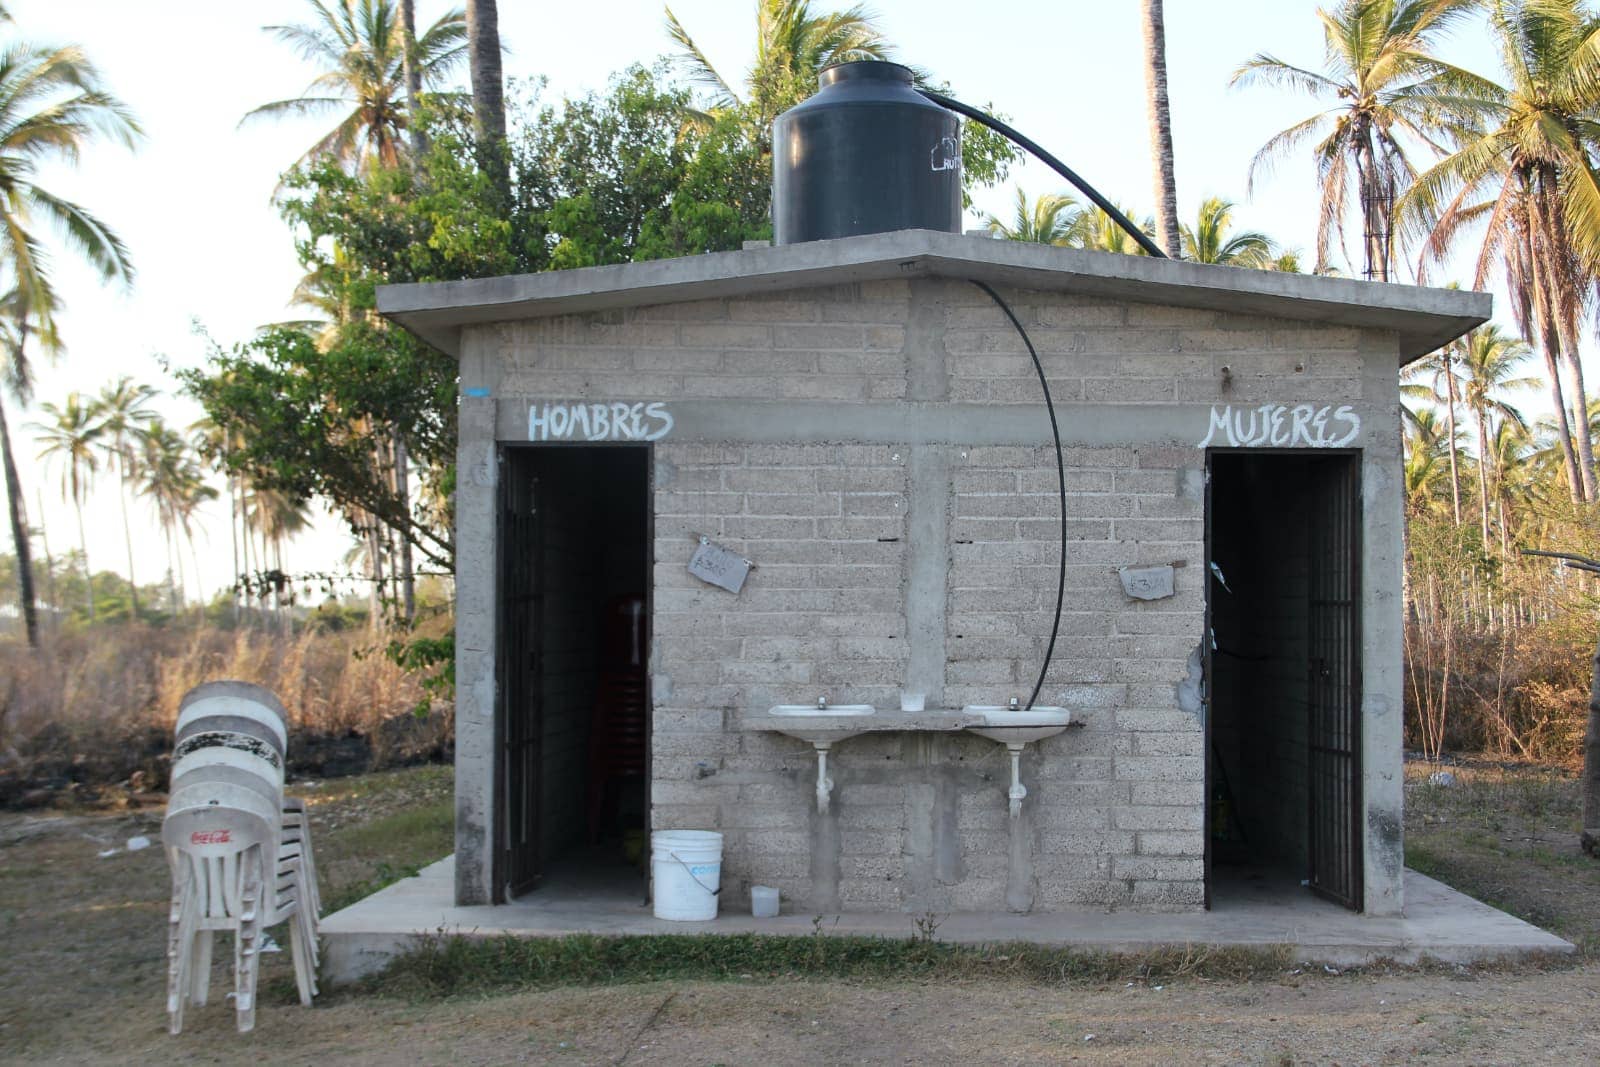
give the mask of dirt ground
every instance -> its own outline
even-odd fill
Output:
[[[1135,980],[1045,986],[1012,981],[943,983],[782,979],[722,982],[672,981],[420,1001],[356,992],[335,992],[307,1011],[289,1002],[287,953],[268,958],[257,1032],[239,1036],[220,990],[207,1008],[189,1010],[184,1035],[166,1036],[162,1008],[166,866],[158,848],[127,852],[127,837],[156,830],[159,807],[136,812],[0,815],[0,1058],[5,1063],[571,1063],[575,1064],[1050,1063],[1593,1063],[1600,1060],[1600,959],[1588,952],[1575,963],[1502,969],[1383,970],[1338,974],[1296,969],[1253,982],[1186,978],[1159,985]],[[1464,878],[1496,884],[1572,938],[1600,912],[1600,873],[1552,852],[1547,871],[1535,849],[1556,848],[1555,837],[1530,849],[1525,819],[1561,826],[1566,785],[1545,785],[1523,808],[1484,782],[1481,790],[1415,797],[1415,842],[1453,861]],[[412,771],[323,785],[312,812],[331,894],[352,893],[421,862],[448,837],[448,774]],[[1523,884],[1518,868],[1540,872]]]

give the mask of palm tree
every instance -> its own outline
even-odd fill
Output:
[[[1340,0],[1331,12],[1319,9],[1326,45],[1325,73],[1304,69],[1265,53],[1257,54],[1234,72],[1230,84],[1300,92],[1334,104],[1276,134],[1259,151],[1251,164],[1251,187],[1259,174],[1312,138],[1320,190],[1315,273],[1324,272],[1336,237],[1343,247],[1344,220],[1354,194],[1363,222],[1364,273],[1371,279],[1388,280],[1393,269],[1393,207],[1397,193],[1415,174],[1402,137],[1444,152],[1444,141],[1458,134],[1482,112],[1480,80],[1430,54],[1430,50],[1452,26],[1470,13],[1479,0]]]
[[[510,203],[508,163],[504,151],[506,128],[500,43],[496,0],[467,0],[465,27],[468,43],[474,131],[480,154],[503,202]]]
[[[1142,256],[1147,254],[1131,235],[1098,206],[1083,210],[1079,213],[1067,242],[1070,247],[1121,254]],[[1140,229],[1149,234],[1153,229],[1153,222],[1147,217],[1140,225]],[[1119,211],[1130,220],[1136,220],[1134,213],[1123,205],[1117,205]]]
[[[338,123],[307,150],[300,162],[328,156],[359,168],[375,162],[389,168],[398,164],[405,133],[417,120],[407,106],[406,57],[412,57],[419,90],[442,82],[466,56],[467,21],[459,8],[444,14],[409,46],[404,21],[392,0],[307,0],[314,12],[313,25],[277,25],[264,28],[322,70],[301,96],[268,103],[248,112],[240,124],[259,118],[342,113]]]
[[[745,98],[719,73],[670,9],[666,8],[668,34],[681,49],[678,60],[690,77],[712,91],[711,114],[749,107],[749,122],[759,143],[765,145],[775,116],[817,91],[820,70],[847,61],[891,58],[891,50],[867,9],[858,4],[842,11],[819,13],[810,0],[757,0],[758,30],[755,61],[745,76]]]
[[[1415,412],[1414,417],[1405,424],[1405,455],[1403,468],[1407,514],[1414,517],[1421,517],[1432,511],[1438,492],[1438,481],[1441,472],[1440,463],[1445,451],[1445,434],[1436,413],[1429,408]]]
[[[138,491],[153,501],[168,546],[169,558],[169,591],[174,612],[179,609],[179,597],[170,575],[182,572],[181,553],[176,550],[179,533],[187,538],[194,557],[193,518],[202,502],[218,497],[216,490],[205,483],[204,474],[183,436],[158,418],[152,420],[141,436],[140,442],[143,454],[142,473]],[[198,588],[199,566],[196,557],[194,575]]]
[[[1420,411],[1428,410],[1441,399],[1437,390],[1442,381],[1446,386],[1446,440],[1448,451],[1453,523],[1459,528],[1461,521],[1458,449],[1457,405],[1454,393],[1454,377],[1450,367],[1456,345],[1452,344],[1404,368],[1400,375],[1401,411],[1402,419],[1415,426]],[[1429,407],[1414,407],[1405,403],[1406,399],[1419,401]]]
[[[1009,240],[1064,246],[1068,244],[1073,234],[1081,209],[1077,201],[1070,196],[1043,193],[1030,204],[1024,190],[1019,185],[1016,190],[1016,205],[1013,222],[1008,224],[993,215],[985,215],[985,221],[990,230]]]
[[[12,290],[0,300],[0,348],[4,361],[0,380],[20,402],[27,402],[30,382],[27,341],[34,334],[48,352],[60,351],[54,316],[60,305],[52,286],[40,222],[57,229],[69,247],[106,280],[131,281],[132,269],[127,250],[115,233],[89,210],[48,190],[35,180],[41,165],[77,162],[82,149],[100,135],[132,146],[139,134],[138,125],[121,102],[104,88],[98,71],[77,47],[44,48],[13,41],[0,52],[0,274],[11,279]],[[4,413],[0,407],[0,451],[3,455],[9,515],[19,564],[21,610],[30,647],[39,644],[32,582],[31,553],[23,516],[22,494]]]
[[[1260,269],[1272,269],[1277,252],[1275,243],[1263,233],[1252,231],[1229,234],[1235,204],[1219,197],[1210,197],[1200,204],[1195,227],[1182,227],[1183,257],[1196,262]]]
[[[269,549],[272,556],[270,571],[265,571],[261,578],[272,585],[275,605],[281,625],[287,628],[287,621],[282,611],[286,604],[285,591],[291,588],[283,563],[283,543],[310,525],[311,519],[307,503],[296,499],[280,491],[252,486],[245,502],[246,527],[260,535],[264,559]]]
[[[42,445],[38,458],[46,463],[56,458],[62,462],[61,488],[63,500],[71,500],[76,512],[85,572],[92,579],[82,507],[98,468],[97,448],[102,427],[93,414],[93,401],[86,401],[75,391],[68,394],[62,407],[46,402],[39,409],[50,421],[30,425],[38,434],[37,439]],[[95,620],[95,605],[91,580],[88,584],[87,609],[90,623]]]
[[[1419,178],[1401,205],[1403,218],[1428,235],[1427,254],[1443,258],[1467,225],[1487,220],[1487,232],[1477,261],[1476,284],[1481,288],[1496,259],[1502,264],[1516,325],[1523,336],[1538,339],[1545,363],[1572,500],[1599,500],[1591,438],[1584,418],[1571,419],[1567,404],[1581,416],[1588,406],[1579,353],[1579,328],[1593,294],[1593,280],[1600,263],[1600,177],[1591,154],[1600,148],[1600,127],[1594,116],[1600,105],[1600,23],[1580,0],[1496,0],[1490,15],[1509,82],[1505,88],[1488,82],[1485,127]],[[1571,398],[1565,396],[1559,372],[1566,367]]]
[[[1487,551],[1490,541],[1489,498],[1494,494],[1490,484],[1497,453],[1490,446],[1490,424],[1497,421],[1502,428],[1509,425],[1526,427],[1526,420],[1520,411],[1503,397],[1504,393],[1536,387],[1537,378],[1517,376],[1518,369],[1531,355],[1531,349],[1523,340],[1505,335],[1498,326],[1488,324],[1469,333],[1460,347],[1459,373],[1451,376],[1458,381],[1464,406],[1473,413],[1478,445],[1480,522],[1484,545]]]
[[[16,551],[20,608],[30,646],[36,646],[38,633],[35,590],[33,581],[31,549],[21,487],[3,404],[0,402],[0,462],[3,466],[9,516]],[[0,298],[0,394],[7,390],[24,406],[31,398],[33,381],[31,364],[27,356],[25,342],[30,323],[37,325],[27,305],[25,294],[16,288]],[[55,334],[51,325],[45,337],[47,347],[55,347]]]
[[[117,472],[129,571],[128,588],[132,617],[137,620],[139,612],[134,557],[128,513],[128,489],[130,479],[136,478],[140,469],[139,445],[146,427],[157,415],[147,404],[158,394],[151,387],[135,383],[125,375],[105,387],[91,405],[91,413],[99,422],[98,448]]]
[[[1154,165],[1152,169],[1156,209],[1157,241],[1171,258],[1178,258],[1181,246],[1176,197],[1173,152],[1165,54],[1163,0],[1143,0],[1141,25],[1145,63],[1147,117]]]

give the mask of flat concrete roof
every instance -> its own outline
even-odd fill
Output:
[[[1402,365],[1426,355],[1488,319],[1493,308],[1490,294],[1222,266],[1082,250],[926,230],[908,230],[789,245],[597,267],[456,281],[382,286],[377,291],[378,311],[447,353],[458,357],[463,326],[609,309],[763,293],[870,280],[932,276],[980,280],[990,284],[1396,331]]]

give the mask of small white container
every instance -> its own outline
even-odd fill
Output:
[[[780,892],[778,888],[760,885],[756,885],[751,888],[752,915],[756,918],[769,918],[776,917],[779,913],[780,901]]]
[[[905,712],[921,712],[925,711],[926,693],[901,692],[901,710]]]

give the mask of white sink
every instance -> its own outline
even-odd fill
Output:
[[[851,720],[875,714],[873,705],[845,705],[819,706],[813,705],[778,705],[771,708],[769,714],[776,717],[796,720],[780,728],[779,732],[815,745],[836,743],[865,731],[852,726]]]
[[[1061,734],[1069,725],[1070,715],[1066,708],[1055,706],[1036,706],[1025,709],[1005,706],[967,705],[963,710],[964,714],[982,718],[986,725],[967,727],[968,731],[1006,746],[1010,757],[1011,783],[1008,791],[1009,811],[1013,819],[1019,817],[1027,791],[1020,781],[1020,756],[1026,744]]]
[[[1000,706],[968,705],[963,710],[964,714],[983,717],[984,727],[968,727],[969,731],[994,741],[1010,745],[1021,745],[1057,735],[1064,731],[1070,723],[1069,709],[1057,706],[1038,706],[1028,709]]]
[[[813,745],[817,754],[817,777],[816,794],[819,813],[826,814],[829,809],[829,800],[833,784],[827,773],[827,754],[833,744],[865,732],[851,722],[876,713],[872,705],[830,705],[820,703],[815,705],[778,705],[769,709],[769,714],[779,718],[794,719],[793,723],[780,728],[779,732]]]

